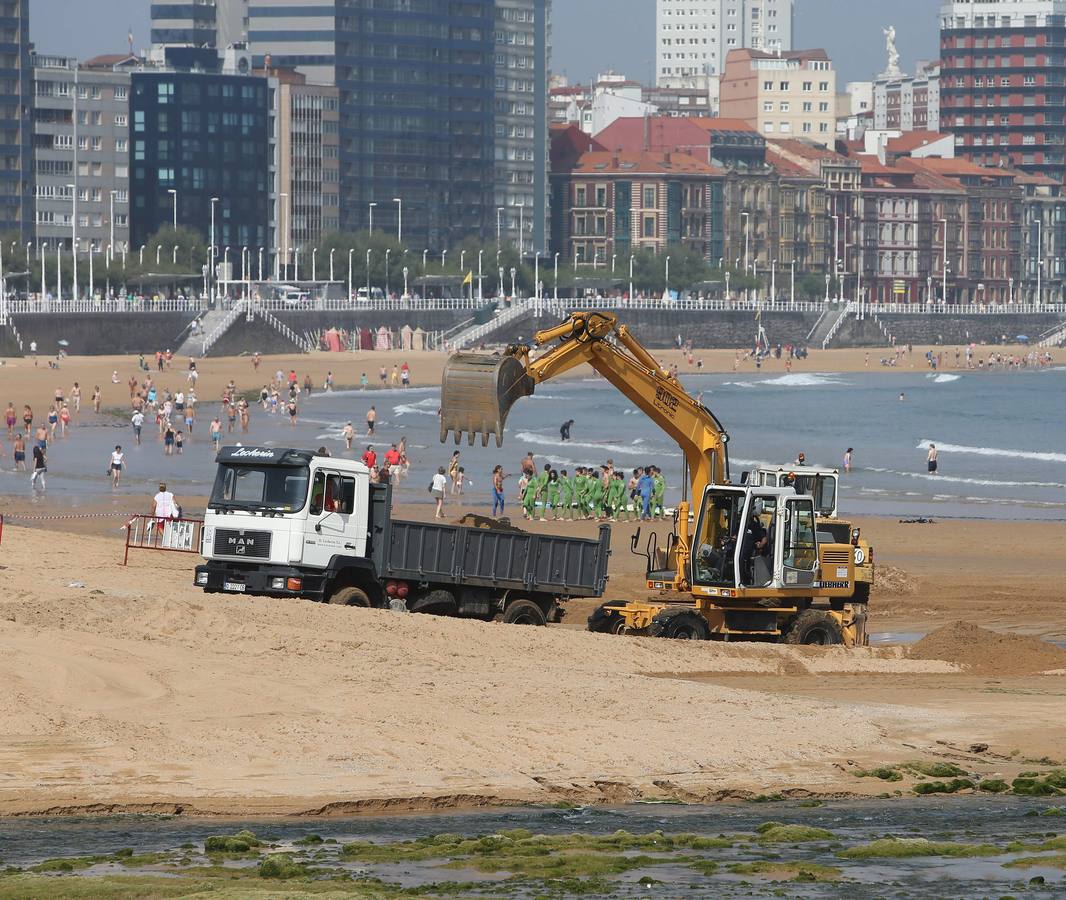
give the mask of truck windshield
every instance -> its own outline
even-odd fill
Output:
[[[816,511],[821,516],[832,517],[836,510],[836,478],[826,475],[802,475],[797,477],[795,487],[797,493],[810,495],[814,498]]]
[[[310,478],[309,468],[305,466],[269,466],[261,467],[238,465],[220,465],[209,504],[211,509],[264,509],[291,512],[301,508],[306,500]]]

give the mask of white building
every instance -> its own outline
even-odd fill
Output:
[[[792,50],[793,26],[793,0],[657,0],[656,21],[656,82],[661,87],[704,87],[691,81],[696,78],[722,74],[727,53],[732,49],[747,48],[771,52]]]

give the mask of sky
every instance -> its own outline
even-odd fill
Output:
[[[935,59],[938,53],[937,15],[940,0],[892,0],[891,5],[872,0],[796,0],[796,48],[824,47],[834,61],[839,82],[870,79],[884,69],[886,57],[882,26],[894,24],[903,70],[912,71],[917,60]],[[598,72],[613,70],[642,81],[654,81],[655,0],[553,0],[553,70],[568,76],[571,81],[589,82]],[[127,31],[133,31],[136,49],[148,48],[150,0],[31,0],[31,37],[40,52],[75,55],[84,58],[106,52],[123,52],[127,47]]]

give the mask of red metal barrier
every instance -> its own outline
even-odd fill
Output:
[[[125,526],[126,532],[125,552],[123,565],[128,565],[128,557],[130,549],[139,549],[199,554],[203,520],[196,518],[160,518],[149,515],[135,515],[128,520]]]

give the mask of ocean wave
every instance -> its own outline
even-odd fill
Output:
[[[725,382],[722,386],[733,386],[743,388],[754,388],[758,385],[753,382]]]
[[[962,375],[943,373],[936,374],[931,373],[925,377],[936,383],[950,383],[961,379]]]
[[[439,387],[386,388],[368,387],[364,389],[358,388],[330,391],[319,391],[310,398],[312,401],[334,398],[369,397],[385,397],[415,394],[436,393],[440,391]]]
[[[1034,481],[1024,481],[972,478],[939,474],[934,474],[918,471],[906,471],[875,467],[864,467],[864,470],[873,472],[936,482],[998,487],[1029,487],[1059,489],[1066,490],[1066,483]]]
[[[921,439],[916,448],[927,450],[932,443],[936,444],[938,450],[946,453],[950,453],[1022,459],[1045,462],[1066,462],[1066,453],[1062,453],[1046,451],[1031,451],[986,447],[973,447],[940,442],[929,439]]]
[[[561,442],[557,437],[529,432],[520,432],[515,435],[515,439],[530,445],[576,448],[643,457],[650,455],[662,456],[678,451],[665,449],[648,447],[640,438],[634,443],[626,445],[623,444],[573,441]]]
[[[811,386],[834,385],[845,385],[849,383],[841,379],[837,373],[789,373],[784,375],[766,380],[760,383],[767,385],[806,387]]]

